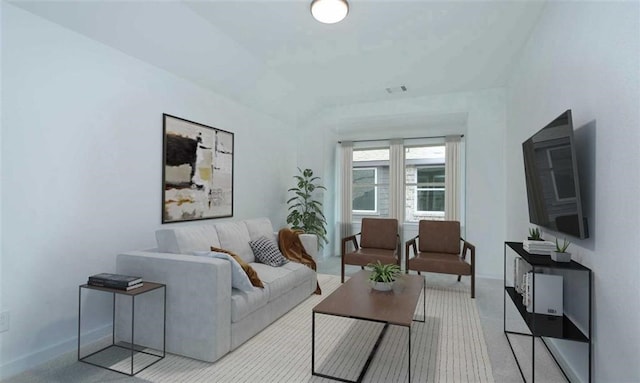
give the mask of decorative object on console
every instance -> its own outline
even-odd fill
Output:
[[[571,243],[565,239],[561,245],[556,237],[556,249],[551,254],[551,260],[558,262],[571,262],[571,253],[565,252]]]
[[[373,289],[380,291],[390,291],[397,277],[401,272],[400,267],[396,264],[382,264],[379,260],[375,263],[369,263],[367,266],[371,271],[369,278]]]
[[[257,239],[249,242],[254,255],[257,260],[261,263],[274,267],[279,267],[287,263],[288,261],[283,255],[278,248],[277,244],[265,237],[261,237]]]
[[[292,229],[297,230],[301,230],[307,234],[315,234],[318,238],[318,244],[321,248],[326,242],[328,244],[326,226],[327,222],[322,210],[322,203],[313,196],[314,192],[319,189],[326,190],[325,187],[316,183],[320,178],[316,176],[314,178],[312,169],[297,169],[302,174],[294,176],[297,182],[297,186],[293,188],[288,189],[289,192],[294,192],[295,196],[289,199],[286,203],[290,205],[288,209],[290,211],[287,217],[287,223],[292,225]]]
[[[528,240],[539,241],[541,241],[542,240],[539,228],[530,228],[529,231],[529,235]]]
[[[233,160],[234,134],[229,132],[166,114],[163,114],[163,148],[162,223],[207,219],[233,216]]]
[[[535,240],[525,240],[523,243],[524,250],[531,254],[540,255],[551,255],[551,254],[555,248],[555,244],[551,241]]]
[[[564,312],[563,309],[563,275],[556,275],[528,272],[524,278],[524,286],[523,303],[526,308],[527,312],[532,313],[535,305],[535,313],[562,317]],[[535,291],[535,298],[532,297],[534,289]],[[535,281],[533,279],[535,274]],[[535,288],[533,285],[535,282]],[[533,301],[535,299],[535,304]]]
[[[514,278],[513,276],[514,284],[514,288],[517,293],[523,294],[525,290],[525,275],[532,270],[532,266],[519,257],[514,258]]]

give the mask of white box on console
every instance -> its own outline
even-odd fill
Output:
[[[526,308],[529,313],[533,312],[533,308],[532,291],[535,290],[535,314],[541,314],[559,316],[563,316],[563,277],[560,275],[545,274],[528,272],[525,276],[525,292],[523,302]],[[533,275],[535,275],[535,289],[533,285]]]

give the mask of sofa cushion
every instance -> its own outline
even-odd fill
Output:
[[[254,311],[266,305],[269,299],[270,293],[268,288],[262,289],[253,289],[253,291],[247,292],[236,289],[232,289],[231,298],[231,322],[233,323],[241,320]]]
[[[231,266],[231,282],[232,288],[237,289],[244,291],[251,292],[254,288],[252,282],[243,268],[239,262],[231,255],[227,253],[211,251],[206,254],[204,254],[196,251],[196,255],[204,256],[208,256],[213,258],[217,258],[224,259],[230,262]]]
[[[159,252],[179,254],[192,254],[196,251],[209,251],[211,246],[220,247],[220,243],[215,225],[190,225],[158,230],[156,232],[156,238]]]
[[[253,240],[249,243],[252,249],[254,255],[257,261],[261,263],[266,264],[270,266],[277,267],[281,266],[287,263],[288,261],[280,251],[276,243],[273,241],[265,237],[260,237],[260,238]]]
[[[295,287],[296,287],[313,277],[314,271],[300,263],[290,262],[280,267],[273,267],[260,263],[252,263],[251,265],[259,274],[263,283],[269,290],[269,301],[272,301]]]
[[[249,244],[250,238],[248,230],[244,222],[226,222],[215,225],[220,244],[218,247],[228,250],[240,256],[245,262],[249,263],[254,262],[255,258],[252,250]]]
[[[261,237],[265,237],[277,243],[277,239],[273,229],[271,222],[268,218],[258,218],[254,219],[249,219],[244,221],[245,224],[248,230],[251,241],[256,240]]]
[[[265,288],[257,273],[253,268],[240,257],[234,253],[224,249],[213,247],[211,247],[211,251],[216,252],[227,254],[231,256],[241,267],[249,279],[252,285],[261,288]]]

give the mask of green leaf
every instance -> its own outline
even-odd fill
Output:
[[[318,236],[320,248],[323,244],[328,243],[326,225],[327,225],[326,218],[322,211],[322,202],[315,199],[314,194],[319,190],[328,190],[323,186],[317,183],[321,178],[313,175],[313,171],[307,168],[303,170],[298,168],[299,174],[293,176],[297,186],[296,188],[291,188],[287,190],[295,195],[287,200],[289,214],[287,217],[287,223],[293,226],[292,228],[302,230],[307,233],[314,234]]]

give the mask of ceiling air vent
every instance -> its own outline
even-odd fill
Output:
[[[386,88],[387,93],[391,94],[396,93],[400,93],[405,92],[407,91],[407,87],[403,85],[395,87],[390,87]]]

